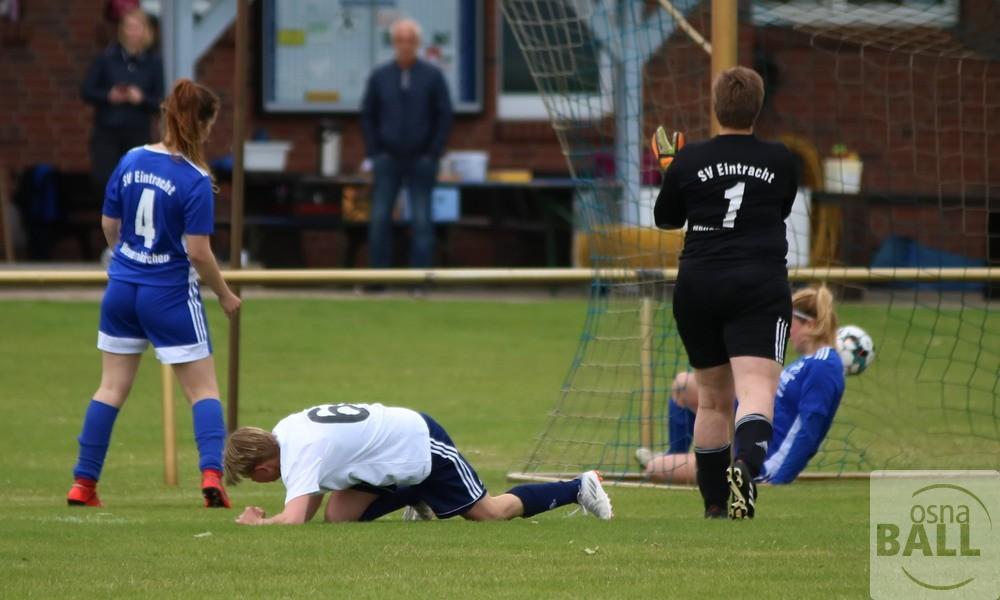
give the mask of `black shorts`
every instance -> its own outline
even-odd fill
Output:
[[[769,358],[783,365],[791,316],[791,293],[785,268],[747,266],[742,268],[708,269],[680,269],[673,299],[673,312],[678,332],[686,350],[692,367],[700,369],[727,364],[731,357],[746,356]]]

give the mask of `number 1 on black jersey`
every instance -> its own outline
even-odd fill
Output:
[[[731,229],[735,227],[735,221],[742,204],[746,184],[743,182],[740,182],[725,190],[724,196],[729,202],[727,211],[724,216],[722,223],[722,228],[727,228]]]

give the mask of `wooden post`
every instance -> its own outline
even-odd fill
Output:
[[[14,263],[14,252],[12,234],[12,229],[8,220],[8,206],[10,206],[10,189],[8,183],[8,172],[5,166],[0,165],[0,234],[3,238],[4,254],[4,258],[7,263]]]
[[[711,9],[711,45],[712,49],[711,60],[711,81],[713,82],[718,74],[726,69],[737,65],[738,53],[738,0],[712,0]],[[711,135],[716,135],[720,128],[714,114],[714,110],[710,108],[711,113]]]
[[[653,297],[647,293],[640,300],[639,322],[640,336],[640,372],[641,384],[640,421],[640,445],[653,450],[654,430],[654,407],[655,391],[654,362],[654,336],[655,302]],[[642,287],[651,287],[647,284]]]
[[[244,167],[245,101],[247,83],[248,47],[248,0],[237,0],[235,66],[233,90],[233,147],[234,161],[232,179],[230,246],[230,269],[239,270],[242,266],[244,209]],[[240,312],[230,320],[229,339],[227,423],[230,432],[236,429],[238,421],[239,405],[240,327]],[[240,286],[233,286],[233,292],[240,296]]]
[[[163,425],[164,473],[164,481],[167,486],[178,486],[178,476],[176,442],[176,426],[174,404],[173,379],[173,373],[170,365],[162,364],[161,369],[161,375],[162,385],[161,389]]]

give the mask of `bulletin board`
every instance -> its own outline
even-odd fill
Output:
[[[440,68],[448,84],[456,112],[479,112],[482,108],[482,0],[264,0],[262,8],[262,107],[267,112],[359,112],[368,76],[374,67],[391,60],[393,55],[389,29],[394,20],[405,17],[416,20],[424,30],[420,57]]]

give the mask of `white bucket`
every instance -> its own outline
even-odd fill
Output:
[[[824,162],[825,191],[833,193],[855,194],[860,193],[863,164],[860,160],[844,158],[826,158]]]
[[[478,151],[455,151],[448,153],[446,159],[447,166],[446,170],[456,176],[460,181],[475,182],[481,182],[486,180],[488,168],[489,156],[488,152]]]
[[[320,156],[320,174],[325,177],[331,177],[337,175],[340,171],[341,143],[342,140],[341,135],[338,131],[330,130],[325,130],[321,133]]]
[[[799,187],[791,212],[786,221],[786,236],[788,247],[786,258],[788,267],[810,267],[811,220],[810,216],[812,211],[811,192],[810,188]]]
[[[246,141],[244,145],[244,170],[249,171],[284,171],[287,164],[287,155],[291,147],[291,142],[283,141]]]

